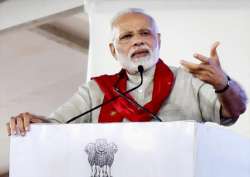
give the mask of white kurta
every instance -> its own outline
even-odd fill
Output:
[[[207,122],[205,121],[215,122],[220,124],[220,104],[212,86],[203,82],[198,79],[193,77],[192,75],[181,68],[170,67],[175,76],[175,80],[173,88],[168,98],[166,99],[157,115],[159,117],[164,121],[193,120],[200,122]],[[78,115],[102,103],[103,101],[104,95],[95,81],[91,80],[85,84],[81,85],[76,93],[64,104],[49,116],[62,122],[65,122],[73,117]],[[140,104],[143,105],[151,100],[153,88],[153,81],[155,66],[143,74],[144,81],[142,86],[129,94]],[[97,123],[100,111],[100,108],[84,116],[75,121],[75,123],[79,123],[90,122]],[[139,84],[140,80],[139,74],[135,75],[128,75],[127,88],[128,89],[132,88]],[[127,119],[123,120],[127,122]]]

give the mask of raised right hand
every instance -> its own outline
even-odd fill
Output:
[[[13,117],[11,117],[9,122],[6,124],[9,137],[11,135],[20,135],[24,136],[26,133],[26,132],[30,130],[30,124],[33,123],[47,123],[49,122],[46,118],[42,116],[38,116],[27,112],[23,113],[21,113],[17,116]]]

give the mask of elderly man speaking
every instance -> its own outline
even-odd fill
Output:
[[[47,123],[57,121],[66,122],[71,118],[80,114],[103,103],[108,103],[93,111],[91,111],[75,120],[76,123],[93,122],[97,123],[116,122],[123,122],[130,121],[134,122],[155,121],[160,120],[164,121],[193,120],[200,122],[204,122],[209,121],[224,125],[230,125],[236,121],[240,115],[245,111],[247,99],[244,90],[221,69],[217,48],[220,42],[215,42],[210,49],[210,56],[206,56],[197,53],[193,56],[200,61],[200,64],[196,64],[185,61],[180,61],[185,69],[167,66],[159,57],[161,41],[161,37],[154,19],[149,15],[138,9],[130,9],[121,12],[112,19],[111,28],[113,36],[112,41],[109,45],[112,55],[121,65],[123,69],[119,73],[112,75],[104,75],[93,78],[87,83],[79,87],[78,91],[64,104],[60,107],[47,118],[28,113],[22,113],[17,116],[11,118],[7,126],[9,135],[14,134],[19,134],[24,135],[29,129],[30,123]],[[143,71],[143,81],[138,88],[128,93],[126,91],[136,87],[141,81],[141,74]],[[140,72],[138,72],[138,66],[142,66]]]

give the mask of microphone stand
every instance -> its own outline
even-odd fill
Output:
[[[116,93],[120,94],[118,95],[120,96],[127,100],[129,102],[135,105],[144,111],[150,114],[152,117],[160,122],[162,122],[162,121],[158,116],[153,114],[152,112],[145,108],[141,105],[129,97],[126,96],[126,93],[119,92],[121,91],[116,87],[115,88]],[[144,71],[143,67],[140,65],[138,68],[138,69],[140,73],[141,81],[139,85],[142,85],[143,81],[143,71]],[[139,69],[139,67],[142,67],[142,68]]]
[[[80,117],[81,117],[99,108],[102,106],[103,106],[112,102],[118,98],[122,96],[119,95],[117,96],[116,96],[105,102],[92,108],[89,110],[88,110],[85,112],[70,119],[71,120],[66,121],[66,125],[67,124],[79,118]],[[138,88],[142,85],[143,81],[141,78],[141,83],[140,81],[139,85],[135,86],[135,87],[128,90],[123,93],[124,94],[126,94],[133,91],[134,90]],[[138,70],[141,74],[142,76],[143,68],[140,64],[140,66],[138,66]],[[119,79],[116,83],[115,85],[117,85],[117,84],[120,79],[119,77]]]

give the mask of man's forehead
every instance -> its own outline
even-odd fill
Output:
[[[114,21],[113,26],[113,27],[115,30],[116,31],[122,32],[127,31],[131,31],[145,29],[149,29],[153,28],[153,23],[151,18],[143,14],[135,13],[127,13],[129,14],[124,14]]]

